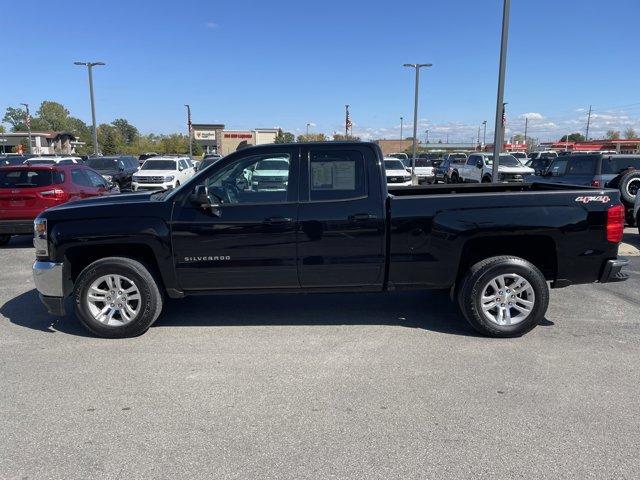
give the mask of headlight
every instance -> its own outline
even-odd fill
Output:
[[[47,257],[49,252],[48,253],[47,230],[47,220],[42,218],[36,218],[34,221],[34,241],[33,241],[36,252],[36,256],[41,257]]]
[[[103,177],[107,182],[111,182],[113,177],[110,175],[103,175]]]
[[[165,176],[164,178],[164,182],[169,182],[173,181],[175,177],[173,176]]]

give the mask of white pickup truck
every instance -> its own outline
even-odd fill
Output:
[[[493,155],[486,153],[474,153],[469,156],[465,164],[458,167],[459,176],[462,182],[484,183],[488,183],[492,181]],[[504,182],[523,182],[526,177],[535,173],[533,169],[522,165],[516,158],[509,154],[501,154],[499,165],[499,181]]]

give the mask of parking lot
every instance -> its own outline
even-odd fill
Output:
[[[617,284],[575,286],[553,292],[545,322],[522,339],[498,340],[477,336],[448,300],[447,292],[417,292],[383,295],[354,294],[199,297],[171,301],[156,324],[142,337],[124,340],[104,340],[89,336],[71,313],[61,319],[49,316],[39,301],[31,278],[32,249],[29,237],[19,237],[0,251],[0,399],[0,478],[480,478],[639,478],[640,437],[640,256],[631,256],[630,281]],[[640,243],[636,229],[626,229],[624,252],[637,254]]]

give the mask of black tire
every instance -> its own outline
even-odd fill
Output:
[[[621,197],[624,202],[628,204],[633,205],[635,201],[637,195],[640,188],[640,171],[631,171],[626,173],[620,178],[618,183],[618,187],[621,193]]]
[[[549,289],[545,277],[536,266],[521,258],[510,256],[498,256],[485,259],[472,266],[466,274],[458,291],[458,303],[465,317],[472,327],[482,334],[487,336],[503,338],[518,337],[533,329],[543,319],[548,307],[549,297]],[[481,301],[484,286],[493,278],[503,274],[517,274],[531,284],[535,298],[532,310],[526,318],[518,323],[510,325],[498,325],[487,318],[482,310]]]
[[[492,180],[491,176],[487,175],[486,175],[482,178],[481,182],[484,183],[491,183],[492,181]]]
[[[450,183],[455,184],[460,182],[460,178],[458,173],[454,171],[451,175],[451,179]]]
[[[163,299],[156,280],[147,267],[135,260],[124,257],[108,257],[96,261],[85,268],[78,277],[74,286],[74,297],[75,311],[81,323],[90,331],[99,337],[108,338],[125,338],[138,336],[147,331],[162,311]],[[139,290],[140,294],[138,313],[132,318],[130,322],[123,325],[109,326],[97,320],[91,313],[85,300],[91,285],[94,281],[105,275],[120,275],[131,280]]]
[[[0,246],[6,246],[10,241],[11,237],[12,236],[7,234],[4,234],[0,235]]]

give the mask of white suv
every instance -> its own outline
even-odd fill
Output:
[[[459,167],[458,171],[460,178],[463,182],[471,182],[486,183],[492,181],[493,155],[485,153],[476,153],[469,156],[465,165]],[[524,178],[535,173],[533,169],[522,165],[519,160],[509,154],[501,154],[499,165],[499,181],[504,182],[523,182]]]
[[[152,157],[145,161],[138,171],[132,176],[132,191],[147,190],[170,189],[175,188],[187,181],[194,175],[195,170],[188,157],[166,157],[159,156]]]

